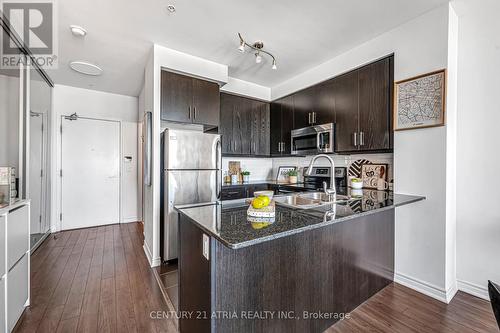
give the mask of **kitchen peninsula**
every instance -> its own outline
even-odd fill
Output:
[[[294,209],[281,203],[277,197],[275,222],[263,228],[255,228],[247,220],[247,204],[243,201],[187,208],[179,207],[180,220],[179,227],[179,311],[189,311],[193,314],[180,319],[181,332],[268,332],[322,332],[394,280],[394,211],[396,207],[420,201],[423,197],[394,194],[364,189],[362,196],[328,205],[323,205],[310,209]]]

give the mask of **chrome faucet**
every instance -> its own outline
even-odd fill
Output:
[[[334,160],[328,155],[324,154],[320,154],[313,157],[305,174],[307,176],[311,176],[313,167],[316,161],[320,158],[325,158],[330,162],[331,166],[330,184],[328,188],[327,182],[323,182],[323,190],[325,194],[328,198],[329,200],[327,201],[335,201],[336,190],[335,181],[335,165]]]

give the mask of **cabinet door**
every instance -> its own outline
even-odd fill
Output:
[[[282,103],[281,114],[282,119],[281,124],[281,128],[283,148],[282,154],[291,154],[291,132],[294,127],[294,116],[293,118],[294,112],[294,100],[295,98],[293,94],[289,96],[284,98]]]
[[[252,109],[251,100],[244,98],[235,96],[236,100],[235,101],[233,115],[233,152],[237,154],[250,155],[251,153],[251,125]]]
[[[280,149],[281,144],[282,140],[282,110],[281,112],[282,104],[282,100],[278,100],[270,104],[270,155],[277,155],[281,154]]]
[[[29,262],[29,254],[25,254],[12,268],[7,275],[7,324],[9,333],[12,330],[19,319],[24,310],[24,306],[28,298],[29,278],[28,270]]]
[[[0,332],[6,331],[5,324],[6,326],[5,313],[6,312],[5,305],[5,278],[4,276],[0,276]]]
[[[336,135],[336,152],[346,152],[358,150],[359,137],[357,137],[359,132],[358,125],[359,118],[358,111],[358,71],[354,71],[343,75],[333,80],[334,89],[335,107]],[[356,135],[356,140],[354,140],[354,135]]]
[[[252,145],[251,147],[252,155],[270,155],[270,143],[269,139],[270,133],[270,116],[269,103],[254,100],[252,103],[252,120],[251,139]]]
[[[7,250],[7,270],[11,269],[14,264],[28,251],[29,247],[29,206],[25,205],[16,208],[10,211],[7,217],[7,230],[6,234]]]
[[[221,136],[221,148],[223,154],[229,154],[233,153],[232,147],[233,135],[233,111],[234,107],[233,96],[228,94],[220,93],[220,118],[219,133]]]
[[[161,119],[163,120],[187,123],[191,123],[193,118],[192,101],[192,78],[182,75],[165,71],[162,71],[161,76]]]
[[[0,259],[0,279],[7,271],[7,270],[5,258],[5,254],[7,249],[6,246],[6,233],[5,235],[6,227],[6,216],[2,215],[0,215],[0,254],[1,252]],[[0,332],[2,327],[3,326],[0,326]]]
[[[391,104],[390,99],[390,59],[387,58],[359,69],[359,113],[360,149],[368,151],[371,150],[377,150],[390,149]]]
[[[203,80],[192,78],[193,87],[192,85],[193,99],[193,123],[207,125],[216,127],[219,126],[220,102],[219,84]]]
[[[322,124],[332,123],[335,121],[334,100],[334,86],[333,81],[328,81],[315,87],[314,99],[314,103],[313,107],[314,117],[313,117],[315,124],[321,125]]]
[[[307,127],[313,125],[312,116],[313,109],[314,103],[314,93],[315,89],[313,87],[298,92],[293,94],[294,102],[294,129],[297,129]]]

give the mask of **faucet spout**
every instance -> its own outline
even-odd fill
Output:
[[[329,196],[335,195],[336,193],[335,178],[335,165],[334,160],[328,155],[324,154],[320,154],[313,157],[306,172],[306,175],[309,176],[312,174],[312,169],[314,165],[318,159],[323,158],[327,159],[330,163],[331,167],[330,184],[328,189],[325,185],[324,188],[324,192]]]

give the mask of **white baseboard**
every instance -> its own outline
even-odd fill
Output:
[[[143,247],[143,249],[145,253],[149,263],[151,267],[156,267],[161,265],[161,259],[160,257],[152,258],[152,255],[146,242],[144,242]]]
[[[125,218],[122,218],[121,224],[122,223],[129,223],[138,222],[140,221],[138,217],[129,217]]]
[[[472,295],[486,300],[489,301],[489,296],[487,288],[479,285],[461,280],[457,280],[459,290]]]
[[[444,303],[448,304],[458,291],[457,285],[455,284],[447,290],[444,289],[416,278],[411,277],[400,273],[395,273],[395,282],[405,286],[435,299]]]

